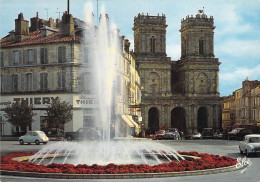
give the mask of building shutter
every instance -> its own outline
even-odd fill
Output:
[[[7,85],[6,83],[7,87],[7,92],[11,92],[12,90],[12,75],[7,75]]]
[[[23,50],[23,65],[26,65],[27,61],[26,63],[26,50]]]
[[[62,47],[58,47],[58,62],[61,63],[62,61]]]
[[[34,49],[34,54],[33,52],[34,59],[33,64],[37,64],[37,49]]]
[[[66,90],[66,72],[62,72],[62,89],[65,90]]]
[[[20,87],[21,85],[21,90],[22,92],[25,91],[25,74],[22,73],[21,76],[21,82]]]
[[[29,50],[25,50],[25,61],[23,61],[27,64],[29,64]]]
[[[46,47],[44,50],[44,58],[45,64],[48,64],[48,49]]]
[[[37,73],[33,73],[32,75],[33,79],[32,77],[33,81],[33,87],[32,85],[33,91],[37,91],[38,89],[37,75]]]
[[[19,61],[18,65],[22,65],[23,63],[23,53],[22,55],[23,51],[21,49],[19,52]]]
[[[2,81],[1,85],[2,83],[2,90],[3,92],[7,92],[7,88],[6,83],[7,85],[7,75],[3,75],[2,78],[1,82]]]
[[[63,58],[63,62],[66,62],[66,46],[65,46],[61,49],[63,49],[63,54],[62,52]]]
[[[13,66],[13,52],[11,51],[9,51],[9,66]]]
[[[45,50],[46,49],[42,48],[40,50],[40,63],[43,64],[45,63],[44,57],[45,59],[44,54]]]
[[[58,72],[57,75],[57,79],[58,77],[57,82],[58,86],[58,90],[61,90],[62,87],[61,86],[62,83],[61,80],[62,79],[61,72]]]

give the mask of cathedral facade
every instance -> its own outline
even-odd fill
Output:
[[[181,58],[176,61],[167,56],[166,51],[166,18],[164,14],[155,16],[140,14],[134,18],[134,52],[133,54],[140,74],[142,98],[141,99],[141,110],[144,130],[150,130],[151,134],[163,127],[170,128],[177,128],[187,134],[191,134],[195,132],[202,132],[202,128],[220,128],[221,124],[221,113],[219,101],[220,98],[218,77],[220,61],[214,56],[214,20],[212,16],[208,17],[201,9],[198,14],[194,16],[188,16],[181,21]]]

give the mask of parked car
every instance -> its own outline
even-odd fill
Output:
[[[46,143],[50,140],[49,139],[45,134],[43,131],[28,131],[26,134],[20,137],[19,138],[19,142],[22,146],[25,143],[32,144],[30,143],[35,143],[37,145],[41,144],[39,143],[48,144]]]
[[[179,139],[181,139],[180,134],[181,133],[179,133],[177,128],[169,128],[168,130],[167,128],[165,135],[165,139],[181,140]]]
[[[223,139],[223,133],[221,132],[216,132],[215,134],[214,132],[213,138],[216,139]]]
[[[252,134],[252,131],[244,128],[237,128],[235,129],[234,129],[230,132],[228,132],[228,140],[235,139],[239,140],[243,140],[244,136],[250,134]]]
[[[92,128],[80,128],[75,132],[65,132],[65,138],[67,141],[78,140],[98,140],[102,139],[102,132],[100,130]]]
[[[160,131],[156,131],[155,134],[155,138],[156,140],[165,139],[165,137],[166,131],[164,130],[158,130]]]
[[[205,139],[213,139],[213,129],[211,128],[203,128],[202,134],[202,138]]]
[[[250,134],[245,136],[243,141],[241,141],[239,145],[239,149],[241,154],[244,153],[247,155],[245,156],[250,156],[252,154],[260,154],[260,134]]]
[[[191,137],[191,139],[202,139],[202,137],[201,133],[197,132],[195,132]]]

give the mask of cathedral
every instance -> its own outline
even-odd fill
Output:
[[[166,18],[164,14],[156,16],[138,14],[134,19],[134,51],[133,53],[140,76],[141,82],[141,110],[143,125],[143,130],[148,130],[152,133],[163,128],[177,128],[181,131],[187,134],[191,134],[195,132],[202,132],[202,128],[214,128],[216,129],[221,127],[221,110],[219,102],[220,97],[219,90],[219,75],[218,77],[220,61],[214,56],[214,20],[212,16],[208,17],[203,10],[199,10],[198,14],[189,16],[181,20],[181,56],[179,60],[172,60],[167,56],[166,49]]]

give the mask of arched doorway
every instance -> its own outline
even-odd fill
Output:
[[[186,133],[186,121],[185,112],[184,108],[180,107],[175,107],[177,108],[172,109],[171,114],[171,128],[178,128],[178,130],[183,132]]]
[[[200,132],[201,133],[203,129],[203,128],[207,128],[208,126],[208,112],[206,107],[201,107],[198,109],[197,124],[197,128],[198,132]]]
[[[156,133],[154,132],[159,130],[159,110],[157,108],[153,107],[149,109],[148,114],[148,126],[150,130],[150,133],[152,134]]]

